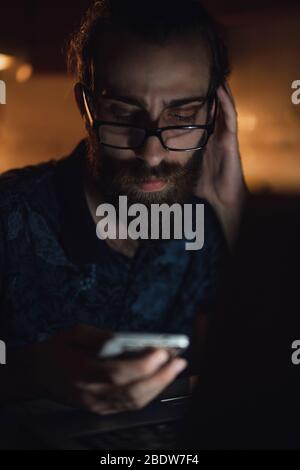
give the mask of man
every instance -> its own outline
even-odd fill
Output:
[[[62,160],[7,173],[1,177],[1,335],[8,347],[7,366],[1,369],[0,392],[2,400],[46,397],[81,406],[100,414],[140,408],[157,396],[188,365],[185,359],[170,359],[165,350],[155,350],[138,359],[98,360],[95,354],[112,331],[147,331],[191,334],[195,312],[201,310],[198,320],[213,310],[225,247],[223,232],[230,246],[233,241],[245,192],[238,148],[236,114],[232,97],[225,80],[228,74],[226,51],[212,22],[197,1],[142,2],[113,0],[96,2],[90,8],[79,30],[71,39],[69,57],[76,78],[75,95],[79,109],[86,123],[87,137],[70,156]],[[115,204],[119,195],[127,195],[129,203],[180,203],[197,201],[205,204],[205,243],[202,249],[194,252],[185,250],[185,239],[145,243],[131,238],[102,240],[96,237],[96,207],[103,202]]]

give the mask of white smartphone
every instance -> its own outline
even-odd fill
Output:
[[[104,358],[111,358],[122,355],[130,356],[140,354],[144,352],[148,349],[157,348],[164,348],[169,350],[172,355],[177,355],[184,351],[189,345],[189,339],[187,335],[173,334],[159,334],[137,333],[117,333],[103,345],[98,354],[99,357]]]

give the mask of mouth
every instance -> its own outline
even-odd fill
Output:
[[[145,192],[149,192],[160,191],[164,189],[167,185],[168,184],[166,180],[160,179],[150,179],[146,181],[144,181],[138,184],[138,188],[142,191]]]

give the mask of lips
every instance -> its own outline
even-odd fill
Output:
[[[167,184],[167,181],[160,179],[151,179],[141,183],[138,185],[140,190],[148,192],[159,191],[165,188]]]

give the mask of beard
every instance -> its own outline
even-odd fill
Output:
[[[88,140],[87,167],[88,174],[104,201],[113,204],[116,208],[118,205],[118,199],[120,195],[127,196],[128,204],[140,203],[150,208],[152,204],[161,204],[165,203],[169,205],[176,203],[183,204],[189,201],[193,195],[194,189],[198,179],[202,160],[203,151],[199,150],[194,152],[191,157],[185,165],[173,162],[167,162],[163,160],[160,164],[154,167],[150,167],[142,158],[138,158],[123,160],[112,157],[107,151],[105,147],[99,145],[92,136]],[[165,188],[159,191],[148,192],[140,190],[138,186],[152,178],[156,178],[164,181],[168,184]]]
[[[100,146],[91,135],[88,140],[87,153],[87,170],[89,177],[100,196],[102,201],[114,205],[118,215],[119,200],[119,196],[127,196],[127,202],[128,206],[136,203],[144,204],[150,210],[152,204],[164,204],[171,205],[175,203],[182,205],[189,202],[192,196],[199,174],[202,158],[203,151],[195,151],[188,161],[185,165],[163,161],[158,165],[150,168],[142,158],[137,158],[125,160],[114,158],[108,153],[105,147]],[[160,191],[146,192],[139,189],[139,185],[147,180],[154,177],[167,182],[167,186]],[[148,209],[148,240],[140,240],[141,244],[155,245],[163,239],[162,234],[162,224],[160,219],[159,224],[159,239],[151,239],[151,211]],[[174,229],[175,225],[173,215],[171,213],[170,228],[170,239],[174,239]],[[128,217],[128,225],[132,218]]]

